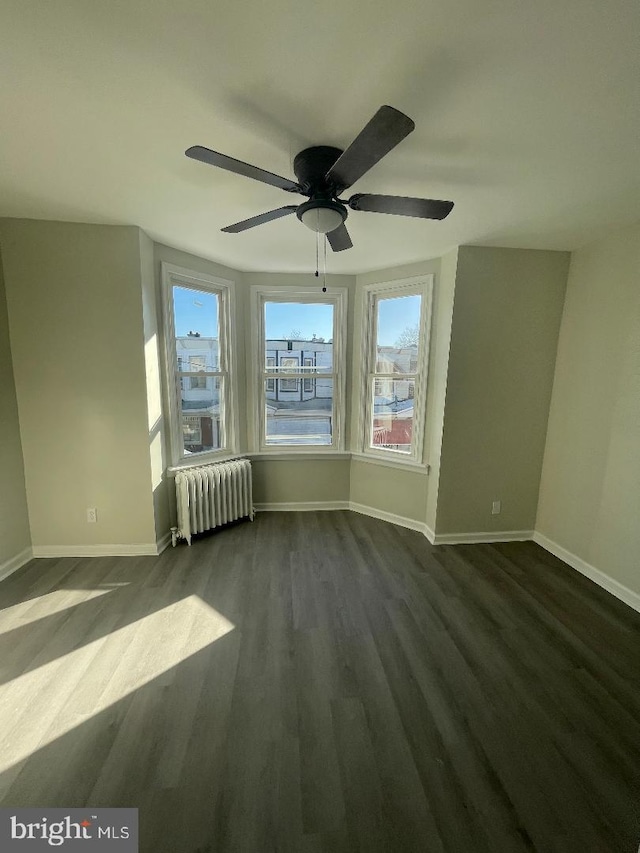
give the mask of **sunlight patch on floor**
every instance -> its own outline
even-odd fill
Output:
[[[59,589],[0,610],[0,635],[58,613],[77,606],[114,591],[114,587],[109,588],[81,589]]]
[[[21,763],[31,755],[143,686],[165,674],[169,683],[174,677],[170,670],[234,629],[234,624],[197,596],[191,595],[80,647],[18,677],[0,687],[0,771],[4,774],[0,783],[0,799],[21,769]],[[51,638],[58,642],[60,631],[73,631],[72,619]]]

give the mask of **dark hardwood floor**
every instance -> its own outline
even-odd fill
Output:
[[[523,853],[531,850],[558,853],[637,853],[640,836],[640,616],[532,543],[432,547],[422,535],[349,512],[265,514],[153,557],[36,560],[0,584],[0,800],[2,806],[134,806],[140,809],[141,850],[150,853],[269,853],[415,851],[422,853]]]

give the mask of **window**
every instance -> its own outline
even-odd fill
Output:
[[[266,390],[268,394],[275,394],[275,379],[271,378],[266,380]],[[275,357],[271,356],[266,356],[266,365],[267,369],[275,366]]]
[[[344,442],[344,326],[346,319],[346,289],[330,288],[326,294],[254,287],[252,299],[256,334],[252,335],[256,365],[253,426],[255,448],[266,452],[286,449],[296,452],[311,448],[330,451],[343,448]]]
[[[299,372],[295,369],[299,367],[299,361],[297,357],[287,357],[281,358],[280,365],[281,369],[280,373],[281,375],[287,372]],[[283,392],[298,392],[298,379],[281,379],[279,383],[280,391]]]
[[[315,383],[313,379],[304,377],[303,382],[303,390],[305,394],[313,394],[315,390]],[[303,362],[305,368],[310,368],[315,366],[313,358],[306,357]]]
[[[188,357],[189,365],[189,371],[193,373],[204,373],[206,369],[206,356],[202,355]],[[200,389],[206,389],[206,376],[190,376],[190,386],[191,390]],[[179,357],[179,370],[183,359]]]
[[[432,276],[369,286],[364,288],[363,381],[361,401],[361,414],[362,452],[372,456],[396,458],[421,463],[423,442]]]
[[[170,409],[172,461],[176,465],[198,453],[213,458],[234,454],[236,446],[232,399],[232,351],[230,337],[231,283],[163,264],[163,283],[165,295],[165,335]]]

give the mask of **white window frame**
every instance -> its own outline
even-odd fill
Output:
[[[360,397],[358,423],[358,455],[371,460],[386,460],[401,464],[423,466],[425,424],[431,321],[432,313],[433,274],[379,283],[364,286],[362,292],[362,319]],[[420,343],[414,390],[414,415],[411,453],[369,446],[373,413],[373,385],[376,375],[377,307],[379,299],[404,297],[412,295],[421,295],[420,334]]]
[[[300,455],[326,455],[344,451],[345,445],[346,376],[347,364],[346,334],[347,324],[348,290],[343,287],[327,287],[326,292],[280,287],[252,286],[251,291],[251,357],[252,369],[248,370],[251,378],[251,393],[250,444],[254,453],[277,456]],[[267,445],[265,441],[265,338],[264,307],[267,302],[318,303],[332,304],[334,308],[333,349],[333,400],[332,445]],[[303,380],[305,375],[302,369],[299,373],[287,374],[286,378]]]
[[[161,268],[163,299],[163,326],[165,361],[165,378],[168,402],[171,467],[187,467],[230,458],[237,455],[238,449],[236,402],[237,398],[234,324],[230,320],[235,316],[234,285],[232,281],[211,276],[163,262]],[[226,389],[221,426],[224,442],[223,448],[183,455],[180,381],[182,377],[177,370],[177,353],[175,343],[175,329],[173,299],[173,286],[213,293],[219,297],[219,359],[218,370],[207,372],[203,375],[222,379],[222,386]]]

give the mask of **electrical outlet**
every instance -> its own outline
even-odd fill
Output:
[[[501,510],[501,503],[500,499],[495,501],[494,502],[493,500],[491,513],[494,515],[500,514]]]
[[[87,508],[86,514],[88,523],[97,523],[97,508],[93,507],[89,507],[91,508]]]

